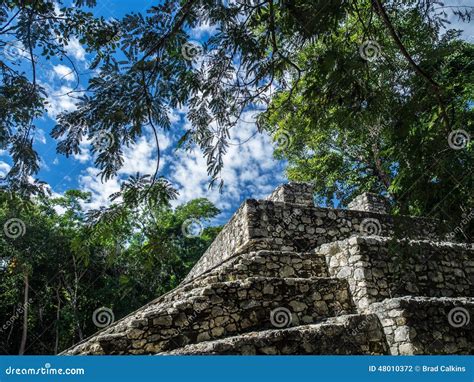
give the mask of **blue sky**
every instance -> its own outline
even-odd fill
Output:
[[[164,175],[173,183],[180,193],[177,203],[185,202],[198,197],[207,197],[223,211],[219,218],[219,222],[225,222],[245,198],[262,198],[269,194],[277,185],[286,181],[284,175],[284,163],[273,159],[273,148],[270,138],[263,134],[256,134],[255,115],[250,112],[245,114],[231,133],[232,137],[222,174],[225,184],[223,192],[208,189],[209,182],[206,163],[200,151],[187,152],[174,150],[176,142],[187,127],[186,110],[174,110],[171,116],[173,127],[170,132],[160,132],[160,144],[162,151],[160,175]],[[153,173],[155,167],[156,151],[149,132],[133,146],[125,150],[125,164],[115,179],[102,184],[94,165],[88,142],[83,142],[80,154],[68,159],[56,153],[56,142],[48,135],[55,124],[55,118],[61,111],[74,110],[74,99],[65,94],[76,88],[77,80],[67,63],[54,58],[48,61],[39,57],[38,69],[39,81],[50,93],[48,113],[36,123],[35,147],[41,157],[42,163],[38,178],[47,182],[55,193],[60,194],[68,189],[75,188],[92,192],[92,203],[86,207],[95,208],[107,204],[109,195],[119,190],[120,181],[137,172]],[[147,0],[98,0],[98,5],[92,12],[108,19],[114,18],[118,19],[130,12],[144,12],[157,1]],[[67,51],[81,74],[79,80],[79,89],[85,89],[90,75],[88,64],[91,58],[77,41],[71,41]],[[205,39],[210,30],[207,26],[201,26],[190,34],[196,40]],[[6,152],[0,152],[0,175],[8,170],[10,161]],[[471,25],[462,24],[465,39],[474,42],[474,31]],[[469,1],[462,0],[448,3],[469,5]],[[454,20],[452,27],[457,26]]]
[[[244,114],[236,127],[231,133],[231,139],[222,176],[225,181],[222,194],[217,189],[209,190],[209,179],[206,162],[199,149],[192,152],[176,151],[175,144],[187,128],[186,110],[173,110],[171,117],[173,128],[168,132],[160,132],[160,147],[162,151],[160,175],[167,177],[179,191],[180,195],[176,203],[182,203],[198,197],[207,197],[223,211],[217,220],[224,223],[247,197],[262,198],[268,194],[280,183],[284,182],[284,164],[274,159],[271,141],[268,136],[256,133],[253,112]],[[55,193],[60,194],[69,189],[74,188],[92,192],[92,201],[87,208],[96,208],[108,203],[108,196],[119,189],[120,182],[136,172],[153,174],[155,168],[156,152],[154,142],[149,131],[134,145],[125,150],[125,162],[117,177],[105,183],[101,182],[93,163],[94,159],[90,151],[88,142],[83,142],[80,154],[67,158],[56,153],[56,141],[48,135],[54,126],[56,117],[61,111],[74,110],[74,99],[66,94],[77,87],[77,77],[71,72],[70,64],[54,59],[47,61],[39,56],[38,71],[39,82],[49,91],[49,106],[47,114],[36,122],[35,148],[41,157],[41,169],[37,178],[47,182]],[[153,2],[148,0],[126,1],[98,0],[99,5],[92,12],[108,19],[114,18],[118,19],[130,12],[145,12]],[[87,67],[91,57],[77,41],[72,41],[68,47],[68,53],[80,73],[78,90],[85,89],[91,72]],[[192,37],[197,40],[206,38],[209,28],[203,25],[192,32]],[[10,161],[6,152],[0,154],[0,175],[8,170]]]

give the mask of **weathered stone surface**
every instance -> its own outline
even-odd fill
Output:
[[[292,184],[280,186],[266,201],[248,200],[242,205],[181,285],[64,352],[70,354],[373,354],[474,354],[473,322],[474,316],[474,250],[472,245],[444,242],[442,226],[434,220],[406,217],[394,217],[383,213],[384,201],[366,194],[350,205],[355,210],[341,210],[313,207],[311,185]]]
[[[474,354],[474,324],[471,320],[474,316],[474,298],[448,298],[412,297],[408,296],[399,298],[387,299],[382,302],[371,304],[369,310],[377,315],[383,324],[383,329],[392,354]],[[391,317],[398,317],[394,321]]]
[[[314,206],[314,199],[313,197],[314,193],[312,184],[308,183],[299,183],[290,182],[290,183],[281,185],[277,187],[267,199],[267,200],[277,202],[289,203],[305,205],[310,206]],[[309,223],[309,221],[301,220],[305,223]]]
[[[293,328],[277,330],[270,330],[250,333],[234,337],[190,345],[164,354],[209,355],[216,354],[239,355],[274,354],[280,355],[317,354],[364,354],[373,355],[388,354],[388,345],[382,340],[383,332],[376,315],[348,315],[329,319],[320,324],[304,325]]]
[[[474,268],[471,264],[474,257],[474,249],[466,244],[413,240],[400,240],[383,237],[366,237],[358,236],[344,240],[324,245],[318,248],[315,252],[320,256],[325,255],[329,268],[329,275],[347,279],[355,302],[362,311],[367,308],[370,303],[382,301],[387,298],[410,295],[416,296],[439,297],[453,297],[474,296]],[[352,264],[344,267],[340,264]]]
[[[357,197],[351,202],[348,205],[348,209],[353,210],[364,211],[385,214],[387,213],[389,208],[389,204],[386,198],[382,196],[372,193],[363,193]]]
[[[335,315],[340,312],[347,314],[353,312],[354,308],[348,294],[346,281],[332,278],[289,279],[279,278],[255,277],[242,280],[214,283],[204,288],[196,288],[188,293],[185,305],[171,302],[162,304],[157,308],[152,305],[141,312],[142,316],[148,320],[148,325],[140,329],[144,332],[140,338],[147,340],[142,353],[169,350],[188,344],[196,342],[198,338],[208,337],[214,339],[251,330],[279,327],[280,322],[286,322],[285,326],[297,325],[305,318],[313,322]],[[103,354],[129,354],[130,349],[136,349],[128,333],[137,331],[126,326],[110,335],[101,334],[96,338],[89,339],[90,346],[98,340]],[[69,354],[88,354],[90,350],[87,346],[71,350]],[[326,295],[339,296],[342,298],[323,301]],[[324,303],[325,309],[320,309],[318,303]],[[277,315],[279,310],[283,311],[282,316]],[[239,313],[236,318],[232,314],[237,312]],[[247,294],[241,294],[242,290],[246,290]],[[199,324],[195,328],[192,324]]]
[[[344,239],[354,235],[369,235],[390,236],[395,235],[400,238],[423,239],[435,239],[442,234],[443,229],[438,222],[432,219],[417,218],[402,216],[396,217],[384,214],[363,211],[349,210],[339,210],[289,203],[266,201],[246,200],[191,271],[183,282],[186,283],[217,266],[230,257],[240,254],[264,249],[269,250],[284,251],[307,252],[322,244]],[[313,228],[300,230],[300,226]]]

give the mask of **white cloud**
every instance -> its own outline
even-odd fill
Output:
[[[79,148],[79,153],[75,154],[73,154],[73,158],[81,163],[85,163],[91,160],[92,158],[89,147],[90,145],[90,141],[84,141],[80,143]]]
[[[76,77],[73,70],[69,67],[65,65],[60,64],[58,65],[54,65],[53,68],[53,72],[54,74],[59,80],[69,82],[74,81]]]
[[[34,140],[39,142],[43,144],[47,144],[45,143],[47,142],[45,133],[43,129],[39,129],[39,128],[35,131],[35,135]]]
[[[198,40],[208,35],[210,35],[216,32],[217,31],[217,27],[214,23],[214,25],[210,25],[208,21],[206,22],[201,24],[192,29],[190,32],[191,37]]]
[[[133,175],[138,172],[142,174],[152,174],[155,172],[156,164],[156,155],[157,153],[154,138],[151,138],[148,133],[147,136],[142,136],[138,141],[138,142],[124,149],[124,166],[119,170],[119,174]],[[158,135],[158,139],[160,146],[160,150],[162,154],[160,158],[160,168],[164,167],[166,158],[162,153],[170,146],[171,142],[170,138],[161,131]]]
[[[125,158],[123,167],[119,170],[119,174],[126,174],[130,175],[134,174],[138,172],[142,174],[147,173],[153,173],[156,165],[156,161],[153,157],[153,153],[155,148],[153,143],[145,139],[147,138],[142,137],[137,144],[132,145],[131,147],[125,148],[124,153]]]
[[[81,61],[85,61],[85,56],[86,52],[84,48],[76,37],[72,37],[74,38],[71,38],[66,47],[66,53],[74,57],[76,60]]]
[[[170,166],[169,176],[178,188],[180,194],[176,203],[182,203],[198,197],[206,197],[229,215],[247,197],[262,198],[266,196],[274,189],[275,185],[284,181],[282,164],[273,158],[273,148],[270,137],[265,134],[256,132],[256,127],[253,122],[255,112],[244,113],[242,120],[250,122],[239,122],[231,132],[230,145],[224,159],[224,166],[221,175],[224,181],[224,188],[221,194],[218,189],[208,189],[210,179],[207,173],[207,163],[200,150],[196,149],[191,152],[179,152],[173,158],[173,162]]]
[[[43,171],[50,171],[50,168],[46,162],[42,159],[40,161],[40,169]]]
[[[102,183],[99,175],[99,170],[93,167],[89,167],[85,170],[85,174],[79,177],[79,181],[81,189],[92,193],[92,198],[91,203],[84,207],[89,208],[97,208],[101,206],[106,206],[110,204],[109,196],[114,193],[119,191],[121,182],[129,176],[137,173],[153,175],[156,165],[156,153],[155,142],[148,135],[139,138],[138,142],[124,149],[124,162],[123,166],[118,172],[118,176],[111,179],[106,182]],[[81,154],[73,157],[82,162],[86,162],[91,159],[88,147],[90,143],[85,141],[81,145]],[[161,132],[158,135],[161,149],[165,150],[170,146],[171,142],[168,136]],[[162,169],[165,164],[165,156],[163,155],[160,160],[160,168]],[[163,174],[163,169],[159,172]]]
[[[85,191],[91,192],[92,195],[91,202],[84,206],[88,209],[96,209],[102,206],[106,206],[110,203],[108,198],[111,194],[120,191],[120,184],[117,178],[111,179],[105,182],[102,182],[99,174],[99,170],[92,167],[90,167],[85,170],[85,175],[79,176],[79,180],[80,188]]]
[[[11,167],[9,164],[3,161],[0,161],[0,177],[2,177],[6,176],[9,171],[10,171]]]
[[[72,111],[76,109],[76,105],[74,99],[70,95],[74,89],[68,86],[62,86],[58,89],[54,89],[53,87],[48,84],[42,84],[42,86],[46,88],[48,95],[48,99],[47,111],[49,116],[54,120],[55,120],[58,114],[64,111]]]

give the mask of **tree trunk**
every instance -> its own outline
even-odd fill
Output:
[[[373,166],[373,170],[375,174],[384,187],[388,194],[393,198],[393,196],[390,192],[389,190],[391,185],[391,181],[389,175],[385,172],[383,168],[382,161],[380,158],[380,151],[379,147],[377,143],[372,144],[372,150],[374,163]]]
[[[55,341],[54,354],[58,354],[59,346],[59,325],[60,317],[61,301],[59,293],[59,287],[56,291],[57,304],[56,319],[56,326]]]
[[[8,335],[6,341],[7,348],[10,349],[10,340],[13,333],[13,331],[15,326],[15,322],[13,322],[10,326],[9,334]],[[17,312],[17,308],[15,305],[13,308],[12,317],[16,317],[15,316]]]
[[[24,275],[24,291],[23,314],[23,322],[22,335],[20,347],[19,351],[19,355],[23,355],[25,351],[27,338],[28,326],[28,317],[29,295],[29,279],[27,271]]]

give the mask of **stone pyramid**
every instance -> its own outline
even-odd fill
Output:
[[[450,242],[447,238],[452,236],[440,222],[431,219],[387,215],[385,199],[373,194],[363,194],[351,203],[348,210],[314,207],[312,187],[308,184],[290,183],[278,187],[266,200],[246,200],[234,215],[180,286],[69,349],[62,354],[392,354],[474,354],[474,250],[471,244]]]

